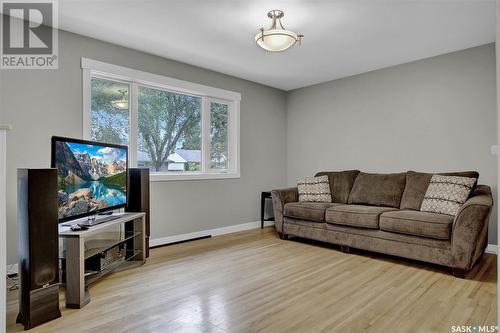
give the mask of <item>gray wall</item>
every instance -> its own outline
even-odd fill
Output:
[[[287,100],[287,181],[289,185],[295,184],[297,178],[313,174],[320,170],[360,169],[364,171],[387,172],[397,172],[409,170],[427,171],[476,170],[480,172],[480,183],[491,185],[495,193],[497,180],[496,159],[490,152],[490,148],[497,140],[496,112],[495,53],[494,44],[482,46],[308,87],[289,92]],[[496,211],[491,220],[489,243],[497,244]]]
[[[8,263],[15,263],[17,259],[16,167],[47,167],[50,163],[50,139],[52,135],[82,137],[82,71],[80,67],[80,57],[85,57],[189,81],[242,93],[241,108],[241,178],[232,180],[186,181],[155,182],[151,184],[152,216],[152,237],[156,238],[260,220],[260,191],[283,186],[285,182],[286,127],[285,118],[286,95],[282,91],[247,81],[88,38],[65,32],[60,32],[59,70],[16,70],[0,71],[3,97],[0,102],[0,121],[14,124],[14,130],[8,133],[7,191],[9,195],[7,201]]]
[[[231,180],[152,182],[152,237],[157,238],[259,220],[259,194],[262,190],[295,184],[297,178],[321,170],[357,168],[367,171],[391,172],[411,169],[429,171],[476,169],[481,173],[480,182],[491,185],[496,190],[496,160],[490,153],[490,146],[496,142],[495,71],[494,45],[487,45],[292,91],[288,93],[243,80],[66,32],[60,32],[60,70],[0,71],[0,123],[13,123],[15,129],[8,134],[7,233],[8,263],[17,262],[17,246],[16,167],[47,167],[50,161],[50,136],[55,135],[82,137],[82,75],[79,59],[85,57],[225,89],[241,92],[241,179]],[[496,219],[493,219],[489,243],[496,243]]]

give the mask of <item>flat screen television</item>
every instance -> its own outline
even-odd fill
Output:
[[[58,169],[58,205],[59,223],[120,208],[126,207],[127,201],[128,146],[110,144],[60,137],[52,137],[51,166]]]

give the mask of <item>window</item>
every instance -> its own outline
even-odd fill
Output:
[[[130,166],[150,168],[152,180],[204,179],[221,178],[239,178],[239,108],[240,94],[233,92],[174,79],[82,58],[84,96],[83,111],[84,137],[97,141],[129,145]]]

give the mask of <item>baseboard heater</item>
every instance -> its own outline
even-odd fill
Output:
[[[150,249],[153,249],[168,246],[182,243],[194,241],[203,239],[210,238],[213,236],[211,235],[204,235],[206,236],[202,236],[188,239],[172,242],[154,246],[150,246]]]

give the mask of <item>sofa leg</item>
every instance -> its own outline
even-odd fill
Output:
[[[278,232],[278,235],[281,240],[286,240],[288,239],[288,235],[280,232]]]
[[[345,245],[341,245],[341,251],[345,253],[350,253],[350,247]]]
[[[452,268],[452,272],[455,277],[464,279],[466,276],[467,271],[463,269],[457,268]]]

